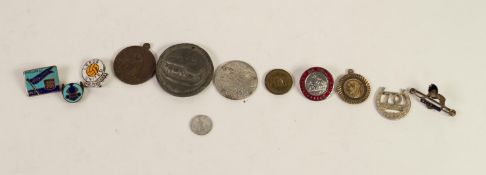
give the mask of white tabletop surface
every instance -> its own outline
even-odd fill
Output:
[[[486,1],[478,0],[386,0],[310,0],[306,1],[288,0],[214,0],[140,1],[98,0],[68,1],[62,0],[24,1],[4,0],[0,6],[0,98],[0,174],[5,175],[226,175],[357,175],[430,175],[485,174],[486,140],[485,76],[486,40]],[[257,70],[259,82],[256,92],[244,101],[232,101],[221,97],[212,83],[200,94],[187,98],[174,97],[162,90],[154,77],[142,85],[126,85],[113,75],[112,63],[116,54],[126,46],[150,43],[157,58],[168,47],[174,44],[186,42],[197,44],[209,52],[215,67],[229,60],[244,60]],[[344,102],[334,93],[325,101],[313,102],[303,97],[296,83],[288,94],[280,96],[273,95],[264,88],[263,80],[266,73],[273,68],[287,69],[297,82],[302,72],[310,66],[326,67],[336,78],[350,68],[367,77],[372,86],[371,98],[359,105],[351,105]],[[110,74],[102,89],[88,89],[81,102],[71,105],[64,101],[59,93],[28,98],[25,90],[22,72],[28,69],[57,64],[62,83],[77,82],[81,80],[80,70],[83,62],[91,58],[99,58],[104,61]],[[410,113],[400,121],[390,121],[380,116],[374,106],[373,97],[378,87],[385,87],[391,91],[414,87],[424,92],[430,83],[437,84],[440,92],[447,98],[447,105],[457,110],[457,117],[449,117],[444,113],[428,110],[413,97]],[[189,128],[189,119],[198,114],[207,114],[214,122],[214,129],[206,136],[194,135]]]

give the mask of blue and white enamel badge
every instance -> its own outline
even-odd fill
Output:
[[[81,84],[85,87],[101,87],[103,82],[106,78],[108,75],[105,71],[105,66],[103,62],[99,59],[92,59],[88,61],[82,66],[82,76],[84,80]]]
[[[50,67],[46,67],[40,68],[24,71],[25,85],[29,96],[33,96],[52,92],[56,92],[60,91],[60,87],[57,68],[56,66],[48,66]]]
[[[84,89],[80,84],[76,83],[68,83],[70,84],[63,85],[62,88],[62,93],[63,97],[67,102],[74,103],[78,102],[82,97],[84,93]]]

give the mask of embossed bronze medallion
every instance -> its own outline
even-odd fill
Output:
[[[334,82],[333,78],[329,71],[321,67],[312,67],[305,71],[302,75],[300,79],[300,87],[302,92],[305,97],[313,101],[320,101],[325,99],[329,96],[332,91]]]
[[[113,64],[115,74],[120,80],[128,84],[135,85],[143,83],[150,79],[154,75],[155,69],[155,58],[153,54],[150,50],[150,44],[146,43],[141,46],[134,46],[128,47],[119,52],[114,61],[114,66]]]
[[[281,95],[287,93],[291,88],[293,84],[293,80],[291,75],[286,71],[282,69],[273,69],[266,75],[265,80],[265,85],[268,90],[272,93],[277,95]]]
[[[250,96],[256,90],[258,82],[257,74],[256,73],[252,66],[245,62],[241,61],[230,61],[221,65],[216,69],[214,77],[214,84],[219,93],[223,96],[229,99],[234,100],[241,100],[246,98]]]
[[[349,69],[347,74],[340,78],[337,84],[336,90],[342,100],[348,103],[353,104],[357,104],[361,103],[366,100],[369,96],[371,88],[368,82],[362,75],[354,73],[353,69]]]
[[[180,97],[186,97],[194,95],[200,92],[209,85],[213,77],[214,67],[211,59],[207,52],[198,46],[193,44],[183,43],[185,44],[178,44],[170,47],[161,54],[157,63],[156,76],[160,86],[167,92],[172,95]]]
[[[395,92],[391,92],[385,91],[385,90],[384,86],[377,91],[375,101],[376,107],[379,113],[384,117],[391,120],[397,120],[402,118],[407,115],[411,107],[410,97],[409,96],[405,90],[403,90],[399,93]]]
[[[213,124],[212,119],[205,115],[198,115],[194,117],[193,117],[190,122],[190,128],[191,130],[194,134],[202,136],[202,135],[206,135],[211,131],[213,127]]]

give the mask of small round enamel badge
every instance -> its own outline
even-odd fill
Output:
[[[71,103],[75,103],[79,101],[82,97],[84,93],[84,87],[77,83],[68,83],[70,84],[63,85],[62,88],[62,93],[63,97],[67,102]]]
[[[82,66],[82,76],[84,80],[81,84],[85,87],[101,87],[103,82],[106,78],[108,75],[105,71],[105,66],[103,62],[99,59],[92,59],[88,61]]]
[[[361,103],[366,100],[369,96],[371,88],[368,82],[362,75],[354,73],[353,69],[349,69],[347,74],[341,77],[337,83],[337,85],[336,90],[342,100],[350,104],[357,104]]]
[[[301,75],[300,82],[300,87],[302,92],[305,97],[311,100],[316,101],[320,101],[325,99],[329,96],[332,91],[334,82],[333,78],[329,71],[321,67],[312,67],[307,70]]]

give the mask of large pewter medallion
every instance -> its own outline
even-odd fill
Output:
[[[302,75],[300,79],[300,87],[302,92],[305,97],[313,101],[320,101],[325,99],[329,96],[332,91],[334,82],[332,75],[325,69],[321,67],[312,67],[305,71]]]
[[[376,107],[379,113],[384,117],[391,120],[397,120],[402,118],[407,115],[411,107],[410,97],[409,96],[404,89],[400,92],[401,93],[384,91],[385,90],[384,86],[377,91],[375,101]]]
[[[370,93],[371,88],[368,82],[362,75],[354,73],[353,69],[349,69],[347,74],[341,77],[338,82],[337,85],[336,90],[342,100],[350,104],[357,104],[361,103],[367,99]]]
[[[135,85],[143,83],[150,79],[154,75],[155,69],[155,58],[153,54],[150,50],[150,46],[147,42],[141,46],[134,46],[128,47],[119,52],[115,59],[113,64],[115,75],[118,78],[122,81],[128,84]]]
[[[258,81],[257,75],[253,67],[246,63],[242,61],[230,61],[219,66],[215,71],[214,84],[219,93],[223,96],[229,99],[236,100],[240,100],[244,99],[248,97],[256,90]]]
[[[157,63],[156,76],[160,86],[167,92],[172,95],[180,97],[186,97],[195,95],[208,86],[212,79],[214,70],[212,60],[206,51],[196,45],[185,43],[183,44],[178,44],[170,47],[161,54]]]

